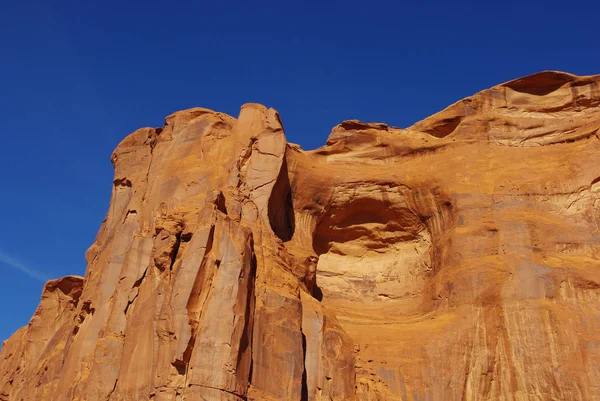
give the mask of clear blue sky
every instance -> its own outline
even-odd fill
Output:
[[[140,126],[161,126],[165,116],[178,109],[201,106],[235,115],[244,102],[260,102],[280,111],[289,140],[311,149],[323,144],[332,127],[346,118],[385,122],[402,128],[486,87],[545,69],[556,69],[584,75],[600,73],[600,2],[545,2],[545,6],[503,2],[477,2],[457,4],[425,2],[408,6],[396,1],[176,1],[112,1],[0,0],[0,116],[2,121],[0,223],[0,340],[28,322],[38,303],[44,279],[85,272],[84,252],[93,240],[108,207],[112,182],[111,152],[122,138]]]

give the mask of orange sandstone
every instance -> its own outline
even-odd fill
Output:
[[[39,307],[29,324],[4,343],[0,357],[0,401],[43,400],[62,401],[185,400],[600,400],[600,76],[580,77],[558,72],[543,72],[482,91],[406,129],[347,120],[334,128],[324,147],[306,152],[287,142],[277,111],[255,104],[244,105],[238,118],[196,107],[167,116],[163,129],[143,128],[126,137],[112,154],[115,177],[110,209],[87,256],[86,278],[66,277],[46,284]]]

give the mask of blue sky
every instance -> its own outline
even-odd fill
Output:
[[[91,244],[107,210],[112,182],[111,152],[122,138],[140,126],[161,126],[165,116],[178,109],[202,106],[237,116],[240,104],[257,101],[279,110],[290,141],[311,149],[323,145],[332,127],[344,119],[382,121],[404,128],[456,101],[495,84],[545,69],[558,69],[582,75],[600,74],[599,3],[545,2],[545,6],[505,2],[478,2],[455,4],[428,2],[405,4],[394,1],[216,1],[210,2],[2,0],[0,6],[0,116],[2,121],[0,231],[0,340],[28,322],[38,303],[44,279],[85,272],[84,251]]]

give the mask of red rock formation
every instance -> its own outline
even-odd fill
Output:
[[[243,105],[238,119],[200,107],[172,114],[161,129],[143,128],[126,137],[112,154],[115,176],[111,207],[95,241],[88,251],[86,278],[68,277],[47,283],[32,322],[4,343],[0,357],[0,401],[41,400],[158,400],[600,400],[600,132],[600,76],[580,77],[558,72],[544,72],[494,87],[459,102],[407,129],[347,120],[334,128],[324,148],[306,152],[286,141],[278,113],[257,104]]]

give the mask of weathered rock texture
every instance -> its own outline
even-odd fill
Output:
[[[131,400],[179,401],[188,400],[599,400],[600,388],[600,76],[580,77],[558,72],[544,72],[497,86],[461,101],[407,129],[348,120],[335,127],[323,148],[306,152],[286,141],[278,112],[256,104],[243,105],[238,119],[199,107],[167,116],[163,129],[141,128],[122,141],[112,155],[115,177],[110,210],[87,256],[86,278],[68,277],[47,283],[32,322],[5,342],[0,357],[0,400],[104,401]]]

